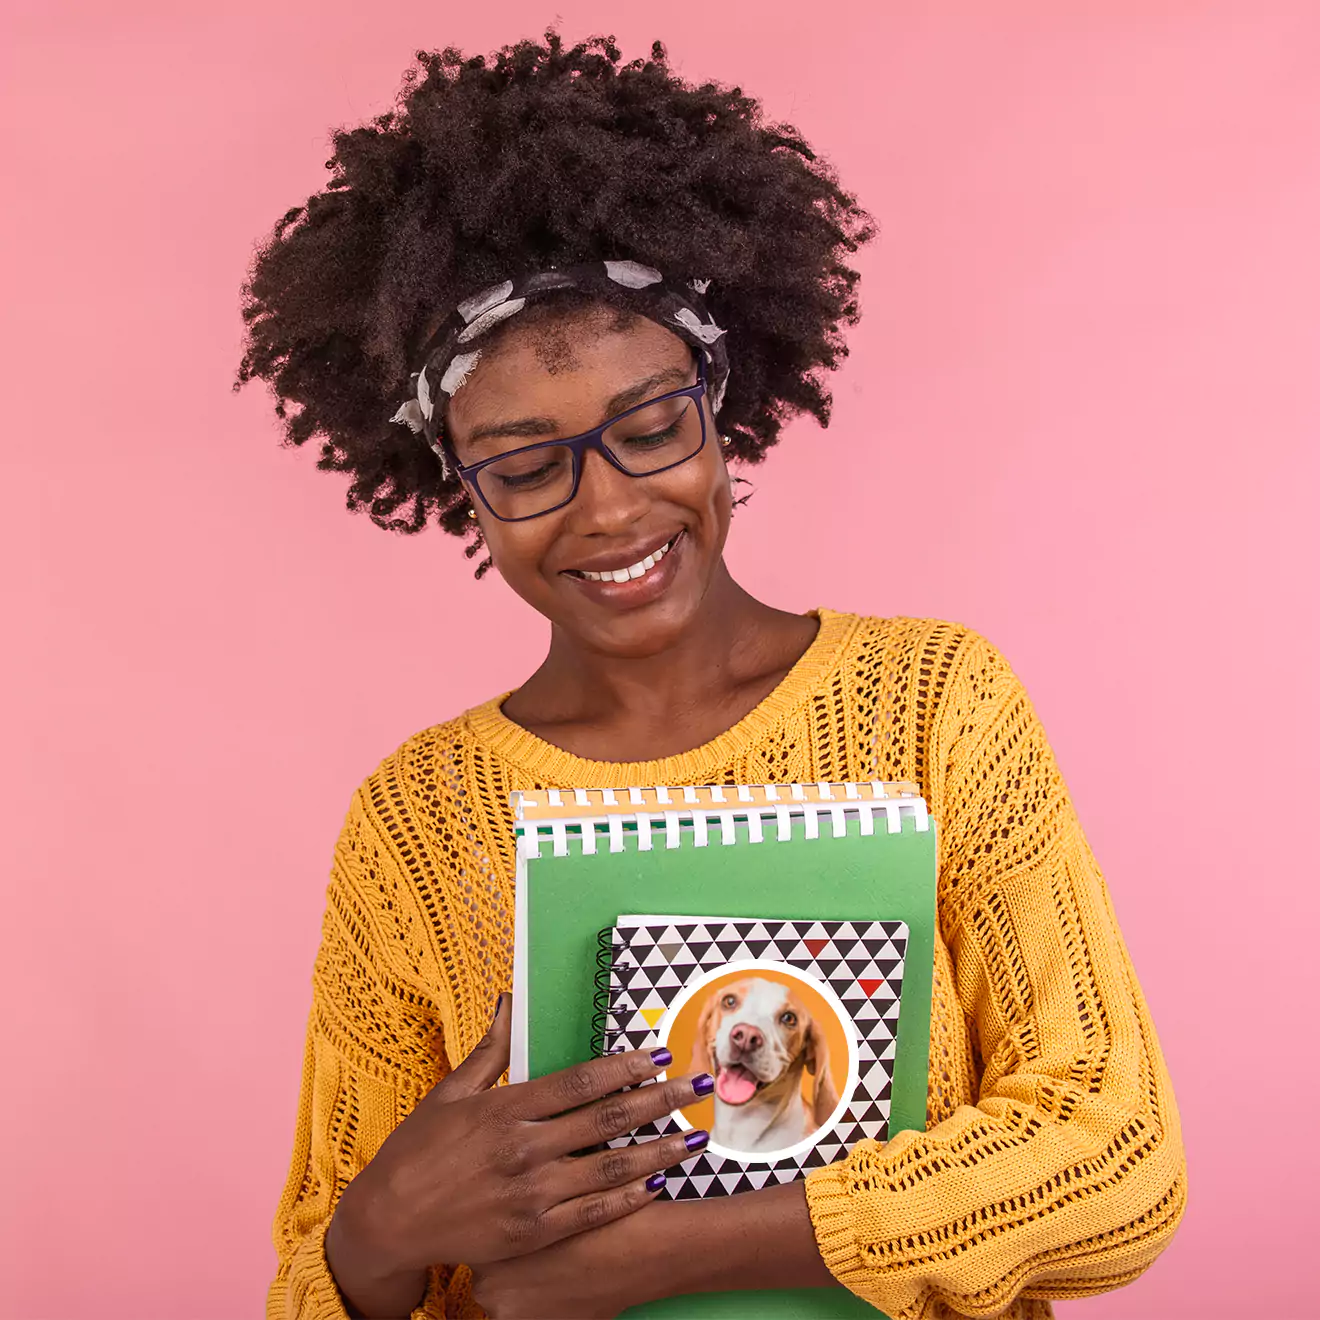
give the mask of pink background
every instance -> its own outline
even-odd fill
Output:
[[[613,29],[631,55],[660,35],[684,74],[742,83],[831,157],[884,229],[864,260],[865,320],[838,384],[834,426],[796,425],[736,523],[730,560],[747,585],[781,605],[950,616],[984,631],[1009,655],[1035,696],[1107,877],[1164,1040],[1181,1104],[1191,1165],[1191,1209],[1158,1267],[1126,1292],[1060,1309],[1077,1317],[1302,1315],[1315,1298],[1310,1256],[1318,1159],[1308,1125],[1316,1084],[1313,932],[1320,917],[1314,856],[1295,824],[1315,819],[1315,452],[1320,423],[1319,7],[1312,3],[1067,4],[671,3],[657,9],[557,0],[568,37]],[[456,543],[438,533],[398,540],[343,512],[343,481],[279,444],[263,390],[230,394],[240,335],[236,293],[254,239],[326,178],[327,129],[383,111],[415,46],[480,48],[539,31],[557,7],[494,0],[478,5],[231,0],[222,6],[9,2],[3,22],[5,547],[9,589],[2,979],[7,1065],[0,1311],[6,1316],[222,1320],[257,1314],[274,1257],[267,1237],[291,1144],[310,973],[331,849],[353,787],[402,738],[525,676],[544,631],[497,579],[475,584]],[[806,501],[808,475],[832,467],[834,482]]]

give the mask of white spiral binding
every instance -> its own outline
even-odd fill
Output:
[[[731,846],[737,842],[737,836],[735,820],[735,813],[731,811],[722,811],[717,814],[720,824],[722,845]]]
[[[736,790],[736,804],[723,792],[711,791],[710,799],[727,805],[701,808],[693,788],[681,789],[682,805],[662,787],[652,790],[661,808],[646,808],[630,813],[605,814],[603,832],[597,828],[603,817],[576,816],[518,823],[517,847],[519,858],[540,858],[542,842],[548,841],[556,858],[571,855],[570,840],[576,833],[582,855],[593,855],[601,850],[602,838],[609,853],[627,852],[627,835],[634,833],[637,851],[650,851],[661,846],[656,835],[662,831],[665,849],[681,848],[684,834],[690,833],[693,847],[736,845],[742,825],[748,842],[791,841],[795,822],[801,822],[803,838],[818,839],[824,818],[828,837],[847,837],[850,819],[858,821],[858,833],[866,838],[876,833],[878,817],[883,817],[886,834],[902,833],[905,819],[914,832],[926,832],[931,826],[926,804],[919,796],[885,797],[878,784],[872,786],[874,800],[863,799],[855,785],[845,785],[842,797],[832,793],[828,784],[816,784],[818,801],[808,801],[802,784],[788,785],[791,801],[768,788],[761,803],[753,802],[751,792],[741,787]],[[584,790],[546,791],[550,806],[588,806]],[[628,790],[629,805],[637,805],[641,791]],[[606,804],[615,805],[619,799],[607,789]]]
[[[681,842],[681,817],[678,811],[669,811],[664,813],[666,832],[666,847],[671,849],[680,847]]]
[[[584,819],[577,822],[582,845],[581,850],[584,855],[594,855],[597,850],[597,838],[594,820]]]
[[[708,832],[710,820],[710,816],[703,812],[693,812],[691,818],[693,830],[693,842],[696,847],[708,847]]]
[[[793,818],[791,810],[788,805],[778,805],[775,812],[778,825],[777,838],[779,842],[788,842],[792,837],[792,822]]]

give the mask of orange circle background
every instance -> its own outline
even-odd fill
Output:
[[[796,994],[814,1021],[823,1024],[829,1055],[828,1071],[840,1095],[848,1077],[849,1037],[834,1008],[810,983],[793,976],[757,968],[729,973],[707,981],[701,991],[690,998],[672,1022],[665,1043],[675,1058],[668,1075],[679,1076],[692,1070],[691,1060],[698,1019],[710,994],[731,983],[752,978],[761,978],[784,986]],[[708,1130],[714,1119],[714,1100],[708,1096],[681,1110],[682,1117],[695,1127]],[[803,1095],[809,1106],[814,1090],[815,1077],[803,1072]]]

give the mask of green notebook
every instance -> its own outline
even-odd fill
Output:
[[[518,835],[511,1082],[543,1075],[604,1051],[665,1044],[675,1051],[675,1073],[697,1066],[716,1075],[716,1096],[616,1144],[696,1125],[711,1129],[711,1146],[671,1173],[663,1197],[719,1196],[791,1180],[840,1157],[854,1140],[925,1126],[936,879],[935,828],[914,785],[865,783],[549,790],[512,795]],[[875,1309],[841,1288],[689,1295],[632,1309],[628,1316],[799,1317],[877,1316]]]

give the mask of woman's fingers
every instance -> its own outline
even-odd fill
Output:
[[[674,1167],[697,1154],[708,1145],[709,1134],[702,1130],[694,1130],[619,1148],[611,1148],[585,1155],[564,1157],[552,1171],[552,1180],[548,1189],[554,1202],[560,1203],[642,1181],[654,1174]]]
[[[568,1154],[595,1146],[632,1131],[644,1123],[652,1122],[693,1104],[711,1092],[714,1084],[708,1075],[702,1074],[634,1087],[631,1091],[611,1094],[574,1111],[543,1121],[534,1139],[538,1148],[548,1157]]]
[[[563,1239],[627,1216],[653,1200],[666,1183],[663,1174],[657,1173],[645,1179],[635,1179],[619,1187],[605,1191],[586,1194],[558,1204],[538,1217],[538,1247],[546,1247]]]
[[[652,1079],[672,1063],[672,1056],[667,1049],[650,1051],[631,1051],[590,1060],[528,1082],[516,1088],[517,1095],[510,1094],[511,1112],[519,1119],[544,1119],[576,1109],[630,1086]]]
[[[436,1084],[422,1101],[424,1105],[448,1104],[488,1090],[496,1084],[509,1065],[511,1021],[510,996],[503,994],[498,999],[494,1019],[486,1034],[460,1064]]]

